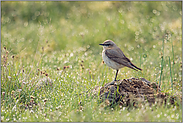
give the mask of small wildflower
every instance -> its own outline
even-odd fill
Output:
[[[79,110],[82,111],[83,109],[82,105],[81,107],[80,105]]]
[[[39,75],[39,72],[37,72],[37,75]]]
[[[2,92],[2,96],[4,97],[5,96],[5,92]]]
[[[8,76],[8,79],[11,79],[11,76]]]
[[[30,102],[31,106],[34,102],[34,99],[31,99]]]
[[[46,99],[42,100],[45,102],[48,100]]]
[[[82,103],[81,100],[78,104],[79,105],[83,104]]]
[[[15,93],[14,89],[11,93],[13,95]]]
[[[25,85],[26,83],[27,82],[23,82],[21,83]]]
[[[30,113],[34,113],[34,112],[31,108]]]
[[[31,95],[30,98],[32,99],[36,98],[35,97]]]
[[[23,89],[18,89],[19,92],[23,91],[21,90]]]

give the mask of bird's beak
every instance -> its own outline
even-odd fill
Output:
[[[98,44],[104,46],[106,45],[104,44]]]

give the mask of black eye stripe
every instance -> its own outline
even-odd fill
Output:
[[[111,44],[105,44],[105,46],[109,46]]]

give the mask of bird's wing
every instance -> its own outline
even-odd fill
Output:
[[[116,48],[118,49],[113,50],[115,49],[107,49],[105,52],[105,53],[107,56],[107,57],[116,62],[127,67],[131,68],[135,70],[137,69],[135,69],[136,67],[136,66],[132,64],[130,60],[124,55],[120,48]]]

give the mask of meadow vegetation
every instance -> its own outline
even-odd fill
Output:
[[[101,54],[103,49],[98,44],[108,39],[113,40],[122,50],[127,57],[129,57],[134,64],[143,69],[141,73],[128,68],[124,68],[119,71],[118,79],[127,79],[133,77],[139,78],[142,77],[152,82],[155,82],[161,86],[162,92],[167,92],[178,97],[182,97],[182,2],[173,2],[169,1],[159,2],[101,2],[32,2],[9,2],[5,1],[1,3],[1,121],[4,122],[101,122],[143,122],[147,121],[160,122],[182,122],[182,106],[180,101],[176,103],[180,105],[154,105],[150,106],[147,104],[138,109],[118,106],[105,108],[100,106],[99,102],[95,99],[79,95],[97,86],[102,86],[106,83],[112,81],[115,75],[115,71],[103,64]],[[78,104],[82,101],[82,105]]]

